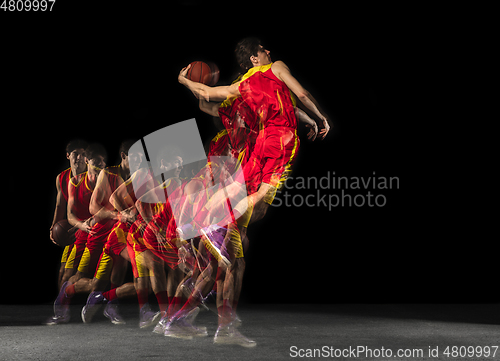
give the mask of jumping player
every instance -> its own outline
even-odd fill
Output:
[[[190,66],[182,69],[179,75],[179,82],[189,88],[199,99],[220,101],[224,100],[243,104],[245,111],[251,115],[243,121],[258,124],[259,132],[254,146],[244,168],[244,173],[249,197],[245,200],[245,204],[256,205],[261,201],[268,203],[272,202],[277,188],[285,181],[299,146],[299,140],[296,132],[297,122],[290,92],[294,92],[305,106],[315,114],[323,123],[324,128],[319,135],[324,138],[329,130],[329,124],[327,118],[319,109],[315,100],[300,84],[291,74],[287,66],[281,62],[272,63],[269,51],[263,48],[258,39],[248,38],[240,42],[236,49],[237,58],[241,67],[247,71],[238,82],[229,86],[212,88],[203,84],[192,82],[185,77]],[[229,326],[225,329],[219,328],[214,342],[229,343],[238,343],[231,340],[236,331]],[[212,211],[225,201],[227,194],[219,194],[219,200],[214,196],[214,201],[210,207]],[[236,194],[239,190],[235,181],[236,188],[229,193]],[[234,211],[239,212],[238,205]],[[241,117],[241,111],[236,114]],[[239,215],[244,215],[242,210]]]
[[[327,118],[320,110],[315,100],[291,74],[288,67],[281,61],[271,63],[270,52],[262,47],[259,40],[255,38],[248,38],[241,41],[236,48],[236,56],[241,67],[247,71],[238,82],[229,86],[215,87],[210,87],[200,83],[193,82],[185,77],[190,66],[182,69],[179,75],[179,82],[187,87],[199,98],[203,98],[207,101],[221,101],[227,99],[242,98],[246,107],[251,109],[259,126],[260,132],[250,159],[245,167],[245,179],[254,181],[246,186],[250,195],[249,202],[255,205],[266,196],[273,199],[277,188],[283,181],[293,161],[299,146],[298,138],[296,133],[297,123],[290,94],[290,90],[298,97],[301,102],[323,122],[323,128],[320,132],[320,137],[324,139],[330,128]]]

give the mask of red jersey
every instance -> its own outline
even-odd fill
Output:
[[[103,171],[107,173],[108,177],[108,181],[110,186],[111,192],[112,193],[117,189],[120,184],[120,179],[123,183],[124,180],[122,179],[120,169],[121,171],[121,165],[116,165],[118,166],[112,166],[105,169]]]
[[[68,184],[72,176],[72,171],[70,167],[59,174],[59,183],[60,189],[67,203],[68,199]]]
[[[117,189],[120,184],[120,180],[124,181],[121,177],[120,173],[121,165],[112,166],[102,170],[101,172],[106,172],[110,190],[110,195]],[[108,233],[111,229],[116,221],[111,219],[101,219],[94,225],[93,230],[95,234],[94,237],[89,237],[89,242],[91,238],[99,238],[104,234]],[[107,208],[114,208],[111,204],[111,207],[107,206]],[[106,202],[110,202],[107,199]]]
[[[272,70],[272,64],[251,68],[242,78],[239,84],[239,90],[242,99],[245,103],[257,116],[256,121],[259,121],[259,129],[265,128],[271,126],[280,126],[297,129],[297,121],[293,107],[294,107],[292,96],[289,89],[285,83],[275,76]]]
[[[77,218],[81,220],[85,220],[93,216],[89,212],[90,199],[92,195],[93,189],[89,187],[88,180],[88,172],[84,172],[76,177],[73,177],[70,181],[72,186],[68,187],[69,197],[74,198],[74,213]]]

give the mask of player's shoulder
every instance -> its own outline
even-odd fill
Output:
[[[70,180],[72,172],[71,168],[69,168],[59,173],[56,177],[56,187],[58,190],[60,186],[63,181],[66,183]]]
[[[120,174],[121,165],[117,165],[113,166],[110,166],[102,170],[100,175],[102,174],[105,176],[113,175],[115,176]]]
[[[283,61],[279,60],[274,62],[273,61],[271,68],[273,69],[277,68],[282,69],[289,69],[288,67]]]
[[[63,179],[64,177],[71,178],[71,171],[72,173],[71,167],[64,170],[57,175],[56,179]]]
[[[290,73],[290,70],[288,66],[282,61],[277,61],[272,63],[271,69],[274,74],[279,77],[281,74],[286,73]]]

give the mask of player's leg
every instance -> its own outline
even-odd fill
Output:
[[[82,284],[88,281],[90,276],[88,272],[89,266],[91,262],[91,253],[87,247],[85,247],[83,253],[81,261],[75,274],[68,279],[60,288],[59,294],[54,302],[54,315],[49,318],[45,323],[47,325],[54,325],[62,323],[67,323],[70,319],[69,306],[72,297],[76,294],[75,285],[80,279],[83,279]],[[76,252],[76,248],[73,248],[72,252]],[[72,269],[66,272],[73,273]]]
[[[162,258],[159,257],[149,250],[146,250],[140,254],[141,262],[143,264],[155,275],[151,277],[151,285],[157,299],[160,310],[160,312],[164,315],[168,307],[167,277],[165,269],[165,263]]]
[[[238,227],[234,225],[229,225],[225,240],[227,252],[231,260],[231,264],[229,268],[223,263],[219,261],[219,273],[217,277],[217,302],[219,317],[219,325],[214,339],[214,343],[219,344],[236,344],[245,347],[253,347],[256,345],[255,341],[249,339],[241,334],[236,328],[240,323],[236,315],[236,309],[241,291],[243,277],[245,266],[243,255],[243,247]]]
[[[61,259],[59,272],[58,279],[58,289],[60,289],[65,282],[72,276],[72,274],[68,277],[66,271],[65,273],[66,268],[66,264],[69,256],[71,253],[73,246],[74,245],[67,245],[69,246],[65,246]]]

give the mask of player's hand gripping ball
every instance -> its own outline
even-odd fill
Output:
[[[211,62],[207,63],[199,61],[195,61],[189,64],[188,69],[186,76],[189,80],[200,83],[210,86],[214,86],[218,82],[220,73],[219,69],[216,64]]]
[[[52,235],[54,240],[56,244],[62,247],[75,243],[75,235],[77,228],[72,226],[67,220],[62,220],[55,224],[52,229]]]

